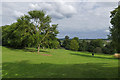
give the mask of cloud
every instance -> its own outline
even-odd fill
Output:
[[[39,8],[38,4],[29,4],[30,8],[36,9]]]
[[[109,33],[111,31],[109,30],[105,30],[105,32]]]
[[[35,10],[43,10],[47,12],[45,13],[51,16],[52,16],[52,23],[59,24],[58,27],[60,34],[57,36],[62,38],[66,35],[69,35],[71,37],[77,36],[81,38],[104,38],[109,34],[107,30],[109,30],[110,23],[110,11],[117,7],[117,3],[109,3],[101,2],[103,3],[97,2],[71,2],[73,3],[68,2],[64,2],[60,1],[61,2],[39,2],[19,3],[3,3],[2,6],[2,21],[3,25],[10,24],[16,21],[16,18],[20,16],[20,15],[27,14],[28,11]]]
[[[19,17],[24,15],[25,14],[19,11],[14,11],[14,15],[15,17]]]
[[[56,2],[52,3],[51,1],[51,3],[45,2],[47,3],[43,2],[41,3],[33,3],[29,4],[30,8],[38,10],[44,10],[48,13],[47,14],[51,15],[54,19],[58,19],[69,18],[76,14],[77,12],[76,8],[73,6],[64,2]]]
[[[2,2],[62,2],[60,1],[67,2],[118,2],[120,0],[2,0]]]
[[[65,16],[61,14],[56,12],[52,12],[49,14],[53,17],[51,18],[58,19],[63,19],[64,17]]]

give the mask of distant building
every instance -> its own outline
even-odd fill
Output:
[[[120,0],[118,3],[118,6],[120,6]]]

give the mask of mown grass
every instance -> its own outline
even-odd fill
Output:
[[[14,49],[3,47],[2,48],[2,77],[5,78],[117,78],[118,76],[118,59],[116,59],[111,55],[99,54],[95,54],[95,56],[92,56],[91,53],[85,52],[78,52],[61,49],[42,49],[39,54],[37,53],[35,49],[24,49],[18,50],[20,49]],[[42,55],[40,54],[48,54],[52,56]]]

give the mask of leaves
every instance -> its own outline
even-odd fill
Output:
[[[51,40],[57,40],[56,35],[59,33],[57,29],[58,24],[54,24],[50,25],[51,19],[51,18],[48,14],[47,16],[43,10],[42,11],[36,10],[32,10],[34,11],[30,11],[29,10],[28,15],[21,16],[21,17],[17,19],[17,22],[10,25],[2,26],[3,32],[2,30],[3,36],[2,35],[3,39],[3,45],[4,45],[16,48],[23,48],[29,46],[36,46],[40,45],[44,43],[48,43],[48,46],[50,42],[54,43],[52,41],[48,41],[48,39]],[[45,42],[46,41],[48,42]]]
[[[111,12],[111,16],[109,17],[111,17],[111,21],[110,21],[112,25],[110,29],[110,38],[111,38],[114,45],[118,53],[119,52],[120,54],[120,41],[119,43],[120,39],[120,6]]]

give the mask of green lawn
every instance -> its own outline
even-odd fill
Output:
[[[24,50],[12,49],[4,47],[2,49],[2,77],[5,78],[114,78],[118,77],[118,59],[116,59],[111,55],[99,54],[95,54],[95,57],[91,56],[91,53],[85,52],[78,52],[61,49],[50,49],[40,50],[42,51],[38,54],[34,51],[36,50],[28,49]],[[51,56],[42,55],[44,54],[48,54]]]

